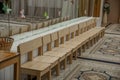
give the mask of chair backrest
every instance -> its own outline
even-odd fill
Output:
[[[70,28],[65,28],[64,31],[64,36],[65,38],[66,36],[65,41],[68,41],[70,38]]]
[[[96,27],[96,18],[94,18],[91,20],[91,24],[92,28]]]
[[[37,23],[37,29],[43,28],[43,22],[39,22],[41,23]]]
[[[49,25],[51,25],[52,24],[52,20],[48,20]]]
[[[66,21],[67,20],[67,16],[65,16],[64,18],[63,16],[63,21]]]
[[[5,28],[3,29],[1,29],[0,32],[0,37],[5,37],[9,36],[9,31]]]
[[[60,22],[60,18],[56,18],[56,23],[59,23]]]
[[[87,30],[89,30],[91,26],[90,23],[91,25],[91,19],[87,21],[86,20],[86,24]]]
[[[56,24],[56,19],[52,19],[52,24]]]
[[[18,51],[21,55],[21,56],[25,54],[28,54],[28,61],[32,61],[33,57],[33,51],[36,49],[38,49],[38,55],[42,55],[42,48],[41,50],[42,42],[42,38],[40,37],[38,38],[37,38],[33,40],[28,41],[20,44],[18,47]]]
[[[54,42],[54,47],[58,47],[59,45],[59,43],[58,32],[53,32],[55,33],[51,33],[51,41]]]
[[[37,23],[35,23],[30,26],[31,29],[29,30],[36,30],[37,28]]]
[[[82,34],[82,27],[85,25],[83,23],[79,23],[79,34]]]
[[[60,44],[64,44],[64,42],[69,40],[70,39],[69,34],[70,36],[70,32],[69,28],[65,28],[63,29],[58,32],[58,35],[60,40]]]
[[[64,21],[64,17],[61,17],[60,20],[62,23]]]
[[[49,25],[49,21],[44,21],[43,23],[43,27],[48,27]]]
[[[21,33],[20,32],[20,27],[11,27],[10,33],[11,37],[13,35]]]
[[[60,43],[61,44],[65,43],[64,42],[64,29],[63,29],[59,31],[58,30],[58,35]]]
[[[50,34],[46,34],[48,35],[44,35],[42,38],[43,46],[46,46],[47,44],[47,51],[51,51],[51,39]]]
[[[89,30],[89,25],[87,25],[87,22],[83,22],[83,31],[81,32],[85,32]]]
[[[26,32],[30,30],[30,27],[28,26],[23,26],[21,27],[20,28],[20,33]]]
[[[70,29],[71,38],[74,38],[74,36],[78,36],[79,34],[78,24],[71,26]]]
[[[69,20],[69,16],[66,16],[66,20]]]

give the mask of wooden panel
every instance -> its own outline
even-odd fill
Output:
[[[49,33],[48,35],[43,36],[43,45],[46,45],[51,42],[51,38]]]
[[[59,31],[58,34],[59,38],[63,37],[64,35],[64,29],[63,29]]]
[[[20,54],[24,54],[28,52],[32,51],[32,41],[28,41],[30,42],[23,43],[18,46],[18,51]]]
[[[18,27],[19,28],[13,27],[11,27],[10,35],[13,35],[21,33],[20,32],[20,28]]]
[[[52,20],[48,20],[49,25],[51,25],[52,24]]]
[[[64,17],[61,17],[60,21],[61,20],[62,23],[64,21]]]
[[[91,24],[91,20],[89,20],[86,22],[86,26],[89,26]]]
[[[49,25],[49,21],[45,21],[44,23],[43,21],[43,26],[46,27],[50,26]]]
[[[57,18],[57,23],[61,22],[60,21],[60,18]]]
[[[59,32],[53,32],[55,33],[51,33],[51,40],[54,41],[58,39],[58,34],[57,33]]]
[[[78,24],[71,26],[70,29],[70,33],[75,32],[78,30]]]
[[[67,16],[67,20],[70,20],[70,16]]]
[[[43,23],[42,22],[40,23],[37,24],[37,29],[43,28]]]
[[[42,38],[40,37],[38,38],[37,38],[33,40],[33,44],[31,45],[33,45],[33,49],[37,49],[37,48],[42,46]]]
[[[56,23],[56,19],[53,19],[52,22],[52,24],[55,24]]]
[[[20,54],[24,54],[34,50],[35,49],[40,48],[38,47],[42,46],[42,38],[41,37],[36,39],[20,44],[18,48],[18,52],[20,52]]]
[[[70,35],[70,29],[69,28],[65,28],[65,29],[60,30],[58,33],[59,38],[67,36],[69,33]]]
[[[64,30],[64,34],[65,36],[69,34],[70,34],[70,28],[65,28]]]
[[[29,30],[36,30],[37,29],[37,25],[36,24],[32,24],[32,25]]]
[[[20,33],[27,32],[28,31],[30,27],[26,26],[22,27],[21,26]]]
[[[59,47],[59,40],[57,40],[59,39],[55,40],[54,47]]]

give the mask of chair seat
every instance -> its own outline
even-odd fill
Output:
[[[28,69],[33,70],[40,71],[40,72],[45,70],[49,68],[50,68],[50,64],[49,63],[45,63],[37,61],[29,61],[29,62],[22,64],[21,68],[24,69]]]
[[[65,56],[66,54],[66,53],[55,51],[52,50],[52,51],[49,52],[49,51],[43,54],[44,56],[48,56],[59,57],[60,58]]]
[[[64,48],[68,50],[73,50],[71,49],[75,48],[76,44],[75,46],[75,43],[70,43],[70,41],[69,41],[65,42],[65,43],[60,45],[59,47],[62,48]]]
[[[39,56],[34,59],[34,61],[36,61],[48,63],[52,64],[58,62],[59,61],[59,57],[49,56],[48,56],[42,55],[44,56]]]
[[[62,53],[60,52],[65,53],[71,52],[71,48],[70,47],[68,48],[64,47],[66,46],[61,46],[60,44],[60,46],[52,49],[52,51]],[[64,44],[63,43],[63,45],[64,45]]]

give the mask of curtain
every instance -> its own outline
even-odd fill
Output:
[[[12,14],[17,15],[19,15],[21,9],[24,9],[25,15],[30,17],[35,16],[39,17],[40,18],[44,18],[44,13],[46,12],[50,18],[55,18],[63,16],[70,16],[74,18],[75,17],[77,17],[78,13],[78,1],[80,0],[12,0],[11,1]],[[74,2],[72,3],[71,1],[72,1]]]

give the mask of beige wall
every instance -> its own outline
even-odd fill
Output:
[[[109,0],[110,6],[110,14],[108,16],[108,23],[118,23],[119,18],[120,14],[120,0]]]

